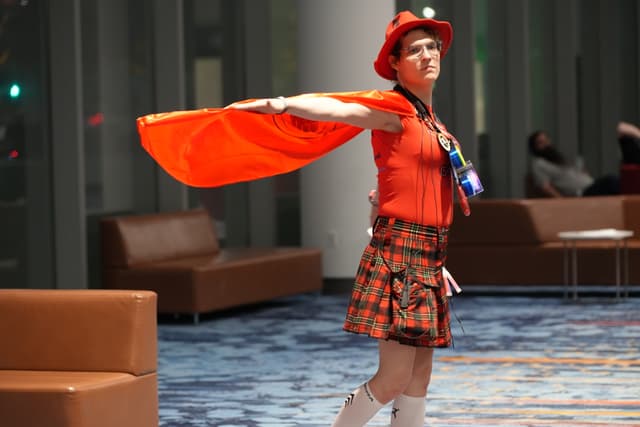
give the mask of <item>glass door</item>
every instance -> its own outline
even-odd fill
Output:
[[[52,206],[50,182],[51,162],[49,146],[47,62],[46,41],[43,36],[46,25],[47,2],[34,0],[5,0],[0,5],[0,288],[53,288],[52,243]]]

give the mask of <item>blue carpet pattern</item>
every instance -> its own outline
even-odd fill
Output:
[[[604,298],[567,301],[559,297],[495,296],[462,294],[454,299],[454,312],[462,323],[452,320],[455,348],[436,350],[433,376],[428,398],[425,426],[565,426],[569,427],[622,426],[640,426],[640,299],[632,298],[619,302]],[[159,371],[160,425],[169,427],[194,426],[257,426],[261,427],[330,426],[346,395],[372,375],[377,367],[377,348],[375,340],[341,331],[349,295],[308,294],[277,300],[268,304],[206,317],[197,325],[162,321],[159,326]],[[388,426],[390,409],[389,404],[370,421],[369,426]]]

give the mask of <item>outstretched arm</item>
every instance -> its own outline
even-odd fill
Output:
[[[303,118],[311,120],[340,122],[366,129],[378,129],[393,132],[402,132],[402,126],[399,116],[396,114],[373,109],[357,103],[346,103],[330,97],[318,96],[297,96],[288,98],[269,98],[252,101],[231,104],[226,108],[231,108],[265,114],[280,114],[285,112]]]

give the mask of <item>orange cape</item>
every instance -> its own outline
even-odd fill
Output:
[[[296,170],[316,160],[359,134],[364,129],[343,123],[307,120],[289,114],[273,115],[256,113],[237,110],[216,108],[145,115],[137,119],[137,125],[143,147],[167,173],[184,184],[196,187],[213,187],[267,177]],[[360,103],[370,108],[406,115],[415,114],[415,109],[398,91],[369,91],[300,95],[305,96],[327,96],[346,102]]]

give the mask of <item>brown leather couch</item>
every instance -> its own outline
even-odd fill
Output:
[[[8,427],[46,426],[51,427],[158,427],[156,294],[146,291],[66,290],[0,290],[0,426]]]
[[[182,313],[193,314],[196,323],[200,313],[260,302],[283,296],[320,290],[322,286],[321,250],[311,248],[287,247],[261,248],[220,248],[211,219],[205,210],[188,211],[104,218],[101,223],[103,274],[103,287],[125,289],[148,289],[158,293],[158,309],[160,313]]]
[[[620,170],[620,192],[623,194],[640,194],[640,164],[622,164]]]
[[[630,284],[640,284],[640,196],[592,197],[551,199],[494,199],[478,200],[471,203],[471,216],[456,215],[450,232],[447,267],[460,284],[508,285],[564,284],[563,242],[556,235],[561,231],[613,228],[635,231],[634,237],[628,241],[629,271]],[[609,241],[585,241],[578,243],[578,280],[580,284],[615,284],[615,245]]]

